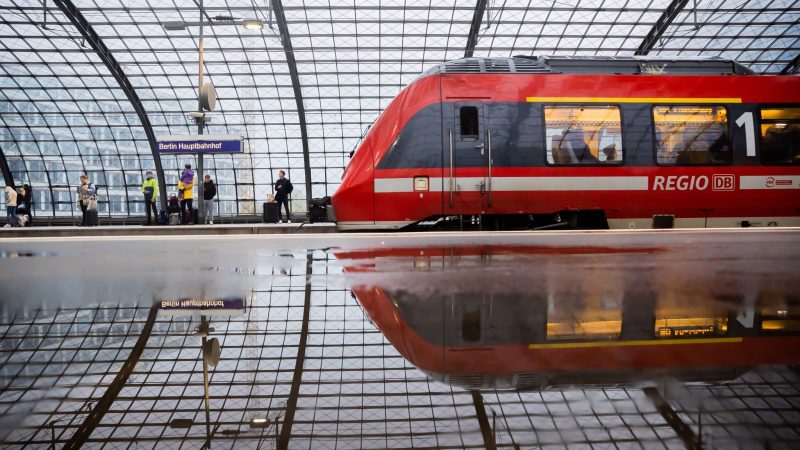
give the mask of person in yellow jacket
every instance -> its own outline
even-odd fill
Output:
[[[157,224],[158,222],[157,202],[159,189],[157,180],[153,176],[152,171],[146,171],[146,180],[143,182],[141,190],[144,195],[145,209],[147,217],[147,225],[152,225],[151,211],[152,209],[152,216],[154,216]]]
[[[188,224],[191,220],[191,215],[193,211],[193,192],[194,182],[186,183],[180,179],[178,183],[178,188],[180,200],[182,219],[182,224]],[[188,207],[188,216],[186,210]]]

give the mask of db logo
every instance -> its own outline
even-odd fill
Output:
[[[718,174],[712,176],[712,189],[715,191],[733,191],[735,188],[735,179],[734,175],[728,174]]]
[[[768,188],[772,188],[776,185],[776,181],[775,178],[770,176],[766,178],[765,185]]]

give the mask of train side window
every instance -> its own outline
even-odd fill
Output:
[[[616,106],[597,105],[544,106],[546,148],[551,149],[547,153],[547,164],[564,165],[589,164],[602,165],[623,163],[623,147],[620,108]]]
[[[546,341],[573,340],[601,341],[618,339],[622,332],[622,301],[621,296],[603,292],[580,293],[566,291],[568,292],[554,292],[547,312]]]
[[[730,138],[728,132],[727,109],[722,106],[688,105],[676,105],[672,106],[656,106],[652,108],[655,134],[657,163],[664,165],[709,165],[730,164],[732,157]]]
[[[474,106],[465,106],[460,108],[459,114],[460,120],[460,132],[461,138],[468,138],[477,139],[479,136],[479,121],[478,108]]]
[[[795,334],[800,332],[800,305],[796,305],[797,299],[783,298],[776,302],[772,301],[770,305],[765,305],[760,309],[761,321],[761,329],[767,333],[791,333]],[[762,301],[766,300],[762,297]]]
[[[760,110],[761,118],[761,162],[769,164],[800,164],[800,108],[766,108]]]
[[[711,302],[712,299],[704,295],[677,295],[673,292],[663,292],[658,299],[658,306],[655,310],[655,318],[652,329],[654,338],[667,338],[665,339],[715,337],[727,335],[729,328],[727,309]]]

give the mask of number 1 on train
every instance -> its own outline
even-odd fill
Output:
[[[739,126],[744,128],[746,136],[746,155],[749,157],[755,157],[756,155],[755,143],[754,122],[752,112],[745,112],[734,122]]]

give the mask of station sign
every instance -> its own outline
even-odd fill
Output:
[[[204,153],[208,154],[221,153],[240,153],[244,151],[244,137],[239,135],[166,135],[157,137],[156,144],[158,154],[187,154]]]
[[[230,316],[242,314],[246,311],[246,302],[244,297],[231,297],[229,298],[195,298],[165,299],[158,301],[157,307],[161,313],[167,315],[205,315]]]

